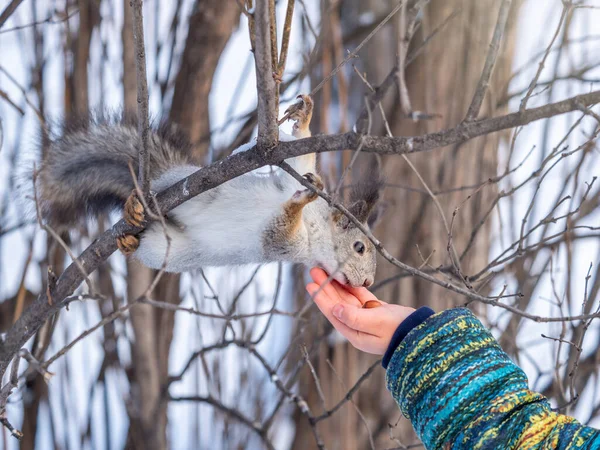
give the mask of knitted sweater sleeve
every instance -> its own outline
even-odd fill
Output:
[[[398,404],[404,416],[408,418],[427,449],[507,449],[600,449],[600,431],[583,426],[574,419],[554,412],[545,397],[528,389],[528,382],[524,372],[509,359],[489,332],[468,309],[458,308],[433,315],[410,331],[394,351],[386,371],[387,386]]]

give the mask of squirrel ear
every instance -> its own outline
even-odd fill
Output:
[[[341,211],[336,208],[332,207],[331,216],[334,223],[338,224],[342,219],[344,215]]]
[[[361,199],[356,201],[350,205],[349,210],[361,223],[366,223],[369,215],[370,210],[369,206],[366,201]]]
[[[374,208],[370,213],[368,218],[367,223],[370,229],[372,229],[377,226],[384,214],[387,208],[387,203],[380,201]]]
[[[346,215],[342,212],[336,208],[332,208],[333,210],[331,214],[332,215],[332,219],[335,225],[343,229],[348,229],[352,224],[352,223]]]
[[[348,211],[359,221],[364,224],[367,224],[369,227],[374,226],[380,215],[382,208],[374,207],[376,205],[369,206],[365,200],[357,200],[348,207]],[[344,229],[351,227],[353,223],[347,216],[336,208],[333,208],[332,215],[332,219],[336,224]]]
[[[367,170],[354,185],[350,195],[350,200],[354,202],[350,208],[350,210],[361,223],[367,224],[372,211],[376,209],[384,184],[383,178],[381,174],[381,166],[378,158],[373,158]]]

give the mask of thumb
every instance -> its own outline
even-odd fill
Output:
[[[341,322],[351,328],[358,331],[367,331],[368,323],[367,317],[363,317],[370,310],[365,310],[352,305],[338,303],[338,304],[333,307],[332,314]]]

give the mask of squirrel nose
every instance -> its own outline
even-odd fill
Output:
[[[372,284],[373,286],[373,280],[369,278],[365,279],[365,280],[363,284],[363,286],[367,288],[371,286]]]

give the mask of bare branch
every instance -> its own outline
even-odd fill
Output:
[[[466,121],[474,120],[478,115],[487,90],[489,86],[490,80],[496,61],[502,39],[507,23],[512,0],[504,0],[501,4],[496,25],[482,73],[476,88],[472,101],[465,118]]]
[[[62,23],[66,21],[75,15],[79,13],[79,9],[74,9],[73,11],[63,14],[59,14],[57,18],[55,15],[50,15],[45,19],[26,24],[4,29],[0,29],[0,34],[12,32],[32,27],[36,27],[37,25],[48,24],[57,24]]]
[[[24,0],[12,0],[6,7],[2,13],[0,15],[0,29],[8,19],[14,12],[22,2]]]
[[[0,98],[1,98],[5,99],[7,103],[13,107],[22,117],[25,113],[22,108],[12,101],[6,92],[2,90],[0,90]]]
[[[14,428],[8,421],[5,416],[6,406],[9,397],[12,392],[18,385],[18,374],[20,357],[17,353],[14,358],[9,380],[8,380],[7,384],[0,389],[0,421],[11,433],[14,437],[20,440],[23,436],[22,432]],[[0,376],[0,381],[3,379]]]
[[[571,1],[563,1],[563,9],[555,33],[552,38],[538,66],[538,69],[534,77],[531,81],[528,88],[527,92],[525,96],[522,100],[520,104],[520,111],[525,110],[527,103],[529,99],[532,95],[538,80],[545,66],[545,62],[547,58],[551,52],[552,47],[555,41],[559,34],[561,27],[570,11],[572,7]]]
[[[265,431],[260,424],[247,417],[235,408],[225,406],[223,403],[210,396],[171,396],[169,401],[180,402],[197,402],[209,404],[226,414],[233,417],[245,425],[258,434],[268,449],[274,450],[274,447],[268,438]]]
[[[148,152],[149,144],[148,90],[146,68],[146,60],[144,40],[143,15],[143,0],[131,0],[131,5],[133,9],[133,33],[136,57],[137,89],[138,115],[138,132],[140,137],[138,181],[144,195],[148,195],[150,188],[150,164]]]
[[[257,1],[254,14],[255,34],[254,40],[255,44],[255,56],[256,76],[258,100],[258,135],[257,139],[258,147],[262,150],[266,150],[274,148],[278,144],[277,111],[277,102],[276,85],[273,75],[272,57],[274,56],[276,62],[276,55],[272,55],[271,45],[270,22],[270,1]]]
[[[277,69],[279,80],[281,78],[285,69],[286,64],[290,38],[291,32],[291,26],[292,22],[295,3],[295,0],[288,0],[282,38],[282,42],[281,49],[279,57],[279,61]]]

